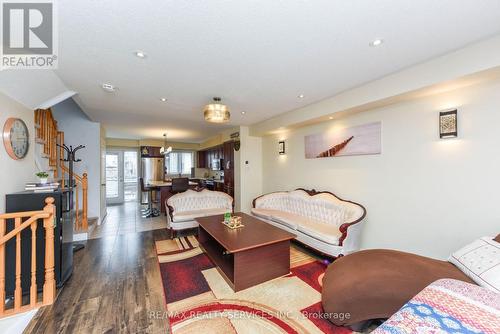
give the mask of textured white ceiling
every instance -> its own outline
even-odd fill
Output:
[[[168,129],[170,139],[178,141],[200,141],[230,126],[251,124],[323,99],[409,66],[451,51],[500,32],[500,0],[350,0],[278,1],[274,0],[234,1],[210,0],[188,1],[122,0],[88,1],[60,0],[59,5],[60,62],[57,73],[69,89],[78,92],[78,101],[93,120],[104,122],[110,137],[135,138],[159,138]],[[221,96],[232,111],[231,123],[225,126],[207,124],[203,119],[202,108],[214,96]],[[104,92],[99,86],[107,81],[120,88],[114,95]],[[374,48],[367,45],[375,38],[383,38],[385,42],[381,47]],[[147,59],[139,59],[132,54],[136,49],[147,52]],[[160,101],[160,97],[169,98],[166,103]],[[304,93],[305,99],[296,98]]]

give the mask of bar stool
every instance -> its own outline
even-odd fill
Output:
[[[159,199],[155,196],[157,198],[153,198],[153,191],[156,191],[157,196],[159,192],[159,187],[146,187],[144,183],[144,179],[140,177],[141,197],[141,205],[147,205],[147,208],[141,209],[142,217],[143,218],[159,217],[160,213],[159,209],[154,207],[154,203],[155,204],[159,203]],[[145,203],[142,199],[144,193],[146,193],[147,200]]]
[[[189,178],[173,178],[172,181],[171,192],[174,194],[184,192],[189,189]]]

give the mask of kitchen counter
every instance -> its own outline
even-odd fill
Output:
[[[172,186],[172,182],[170,181],[148,181],[147,184],[147,186],[156,187],[168,187]],[[199,183],[190,181],[189,184],[190,186],[194,186],[199,185],[197,184]]]
[[[219,183],[224,183],[224,180],[222,179],[205,178],[193,178],[191,179],[195,179],[203,181],[211,181]]]

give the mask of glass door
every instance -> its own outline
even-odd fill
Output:
[[[124,193],[123,170],[123,156],[120,152],[116,152],[108,151],[106,154],[106,200],[107,204],[119,204],[124,202]]]
[[[123,154],[124,178],[124,201],[137,201],[138,199],[138,151],[124,151]]]
[[[138,200],[138,151],[122,150],[109,150],[106,155],[106,200],[108,204],[120,204],[124,202],[134,201]]]

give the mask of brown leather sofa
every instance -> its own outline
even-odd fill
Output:
[[[361,251],[339,258],[328,267],[323,280],[322,301],[324,311],[329,315],[329,319],[337,326],[353,326],[359,329],[359,325],[369,320],[389,318],[409,300],[429,284],[439,279],[446,278],[455,279],[475,284],[471,279],[451,263],[417,255],[393,250],[376,249]],[[500,233],[494,240],[500,243]]]

